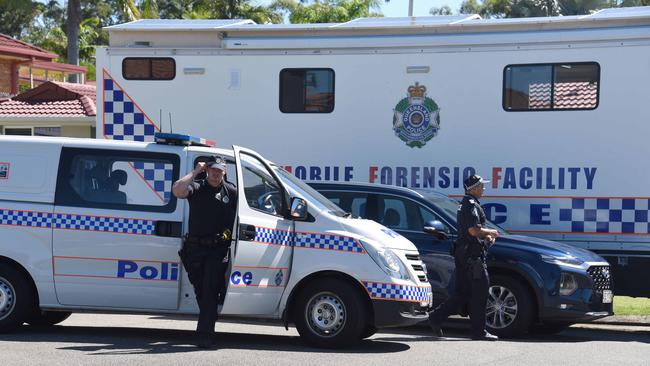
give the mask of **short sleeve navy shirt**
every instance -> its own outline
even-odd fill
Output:
[[[189,219],[189,228],[188,233],[192,236],[205,237],[212,236],[223,233],[225,229],[232,229],[234,223],[237,207],[237,189],[233,184],[224,180],[220,187],[213,187],[205,179],[193,183],[192,188],[187,198],[190,206]]]

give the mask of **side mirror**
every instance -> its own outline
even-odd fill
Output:
[[[438,220],[434,220],[426,223],[423,229],[424,232],[430,234],[434,235],[440,240],[447,240],[450,233],[448,227]]]
[[[291,219],[302,221],[306,220],[308,216],[308,209],[307,203],[304,199],[297,197],[293,197],[291,200],[291,206],[290,213]]]

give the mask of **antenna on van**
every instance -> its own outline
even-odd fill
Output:
[[[173,133],[172,122],[171,112],[169,112],[169,119],[170,129],[170,133]]]
[[[159,124],[161,127],[162,129],[162,109],[159,109]]]

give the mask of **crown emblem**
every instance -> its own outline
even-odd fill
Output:
[[[419,85],[419,83],[417,82],[413,85],[409,86],[407,90],[410,96],[410,97],[414,97],[423,98],[426,93],[427,88],[423,85]]]

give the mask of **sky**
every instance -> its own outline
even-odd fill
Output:
[[[414,16],[425,16],[430,15],[429,10],[433,7],[440,7],[447,4],[455,14],[458,10],[462,1],[463,0],[413,0]],[[408,10],[409,0],[391,0],[387,2],[382,0],[382,13],[387,17],[401,17],[408,16]],[[256,0],[261,4],[265,5],[272,2],[272,0]]]
[[[462,0],[413,0],[414,6],[414,16],[425,16],[430,15],[429,10],[433,7],[440,7],[444,5],[450,6],[453,12],[456,13],[460,6]],[[386,0],[382,0],[382,5],[381,10],[385,17],[401,17],[408,16],[408,8],[409,0],[391,0],[386,3]],[[273,0],[255,0],[260,4],[266,5],[271,3]],[[58,0],[62,5],[66,2],[63,0]],[[37,0],[44,3],[48,0]]]

